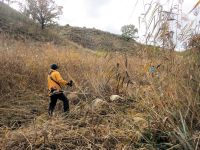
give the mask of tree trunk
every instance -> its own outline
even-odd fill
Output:
[[[41,29],[43,30],[45,27],[44,23],[41,24]]]
[[[41,24],[41,29],[43,30],[45,27],[45,23],[44,19],[42,19]]]

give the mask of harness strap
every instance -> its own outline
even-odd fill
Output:
[[[53,71],[52,70],[49,74],[50,79],[54,82],[61,88],[62,88],[60,84],[56,81],[53,79],[51,75]]]

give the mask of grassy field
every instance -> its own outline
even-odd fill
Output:
[[[200,77],[199,44],[198,40],[199,36],[193,38],[190,43],[193,49],[181,53],[165,50],[161,51],[158,47],[140,44],[134,41],[128,42],[123,40],[120,36],[101,31],[95,29],[91,29],[67,26],[53,26],[42,32],[36,23],[4,4],[0,3],[0,64],[1,68],[0,77],[0,148],[4,150],[39,149],[61,149],[68,150],[77,149],[90,150],[88,149],[103,150],[131,150],[135,149],[148,150],[184,150],[196,150],[200,149],[199,138],[200,140]],[[47,77],[51,63],[56,63],[60,66],[59,70],[64,79],[74,81],[74,87],[70,89],[65,89],[65,93],[68,97],[70,101],[70,113],[64,116],[62,113],[62,105],[59,101],[53,118],[49,118],[47,114],[49,99],[47,92]],[[160,66],[154,74],[149,73],[149,66]]]
[[[84,49],[80,47],[66,46],[59,46],[52,43],[36,42],[29,40],[22,42],[1,34],[0,39],[0,64],[1,68],[0,77],[0,142],[0,147],[4,149],[122,149],[126,150],[133,149],[183,149],[188,150],[199,149],[200,120],[199,97],[199,82],[200,76],[198,58],[196,53],[192,51],[187,53],[187,55],[166,52],[160,53],[155,52],[150,56],[148,51],[153,51],[151,47],[141,47],[141,55],[136,56],[129,53],[103,52],[95,52]],[[61,104],[56,108],[56,112],[53,118],[48,118],[47,113],[48,102],[47,87],[47,76],[50,64],[58,63],[60,67],[60,71],[63,77],[68,80],[71,79],[75,82],[75,86],[69,90],[79,94],[74,94],[78,103],[70,98],[70,104],[71,110],[69,115],[64,117],[61,112]],[[153,76],[147,72],[150,64],[156,66],[162,64]],[[118,95],[123,97],[115,101],[110,100],[110,95]],[[95,98],[101,99],[101,103],[95,104]]]

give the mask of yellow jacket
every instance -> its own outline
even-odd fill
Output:
[[[47,78],[48,82],[48,88],[51,92],[52,88],[54,90],[60,91],[62,87],[66,85],[67,83],[67,81],[63,80],[63,79],[58,71],[54,70],[51,70],[48,76],[48,80]]]

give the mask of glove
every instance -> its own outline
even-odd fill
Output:
[[[71,87],[73,86],[73,81],[71,80],[66,84]]]

